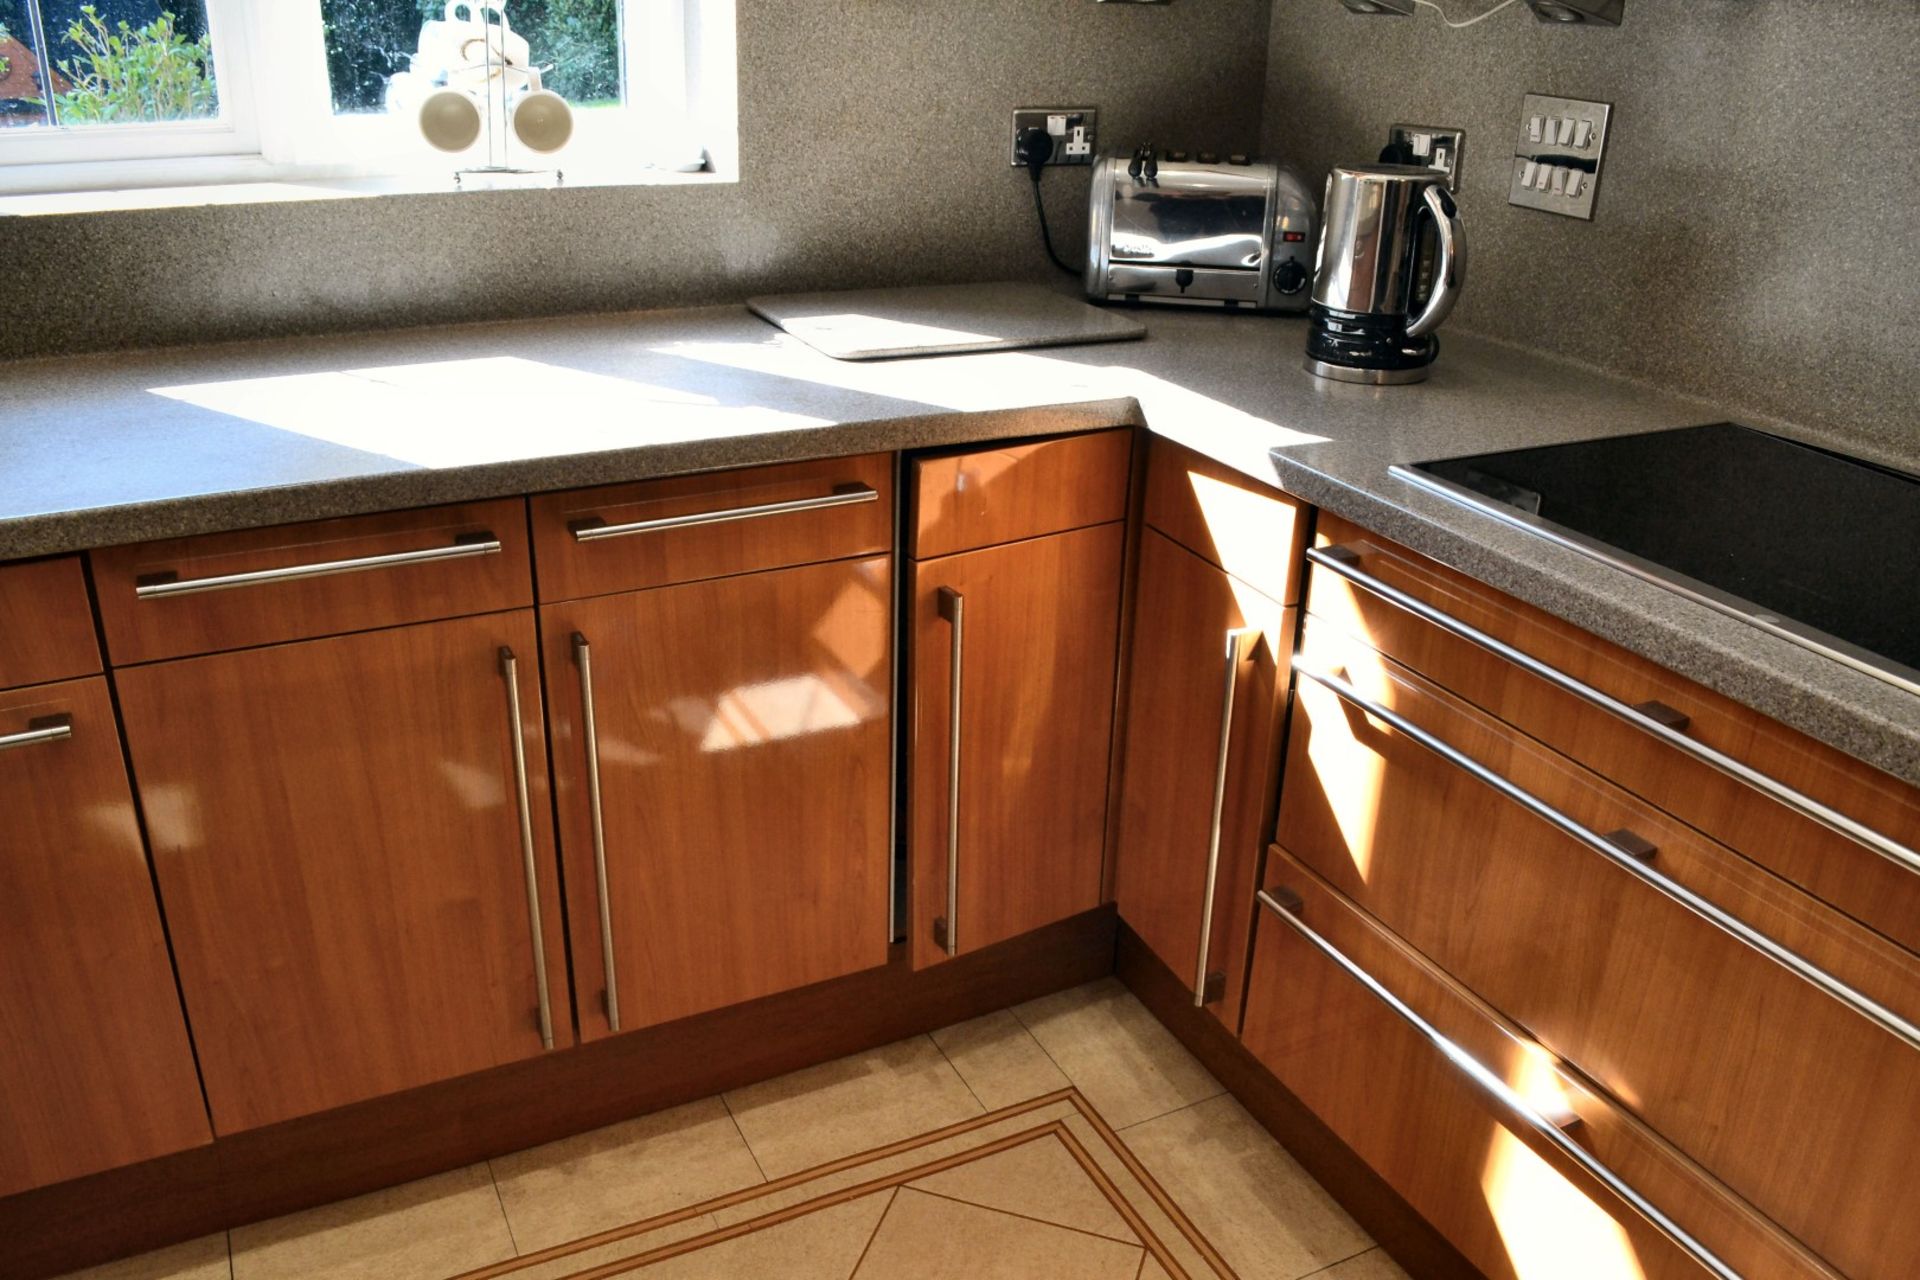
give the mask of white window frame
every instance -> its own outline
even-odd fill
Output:
[[[334,116],[318,0],[205,0],[220,109],[215,119],[112,126],[30,127],[0,130],[0,194],[191,186],[251,182],[357,182],[366,190],[450,190],[455,168],[480,162],[479,155],[451,156],[429,149],[408,124],[380,114]],[[516,165],[563,172],[568,186],[668,179],[695,167],[704,152],[707,172],[727,181],[737,178],[734,0],[621,0],[622,65],[628,99],[624,106],[576,110],[573,140],[553,156],[514,155]]]

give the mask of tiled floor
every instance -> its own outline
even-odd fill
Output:
[[[1404,1280],[1404,1275],[1183,1048],[1117,983],[1110,979],[792,1075],[447,1174],[78,1274],[91,1280],[437,1280],[474,1273],[473,1280],[557,1280],[589,1271],[653,1280],[1039,1277],[1138,1280],[1235,1274],[1247,1280]]]

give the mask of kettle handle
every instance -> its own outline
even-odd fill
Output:
[[[1464,282],[1466,246],[1457,204],[1441,185],[1435,183],[1425,187],[1423,197],[1435,220],[1439,255],[1434,274],[1434,287],[1425,307],[1406,327],[1407,338],[1423,337],[1437,328],[1454,307]]]

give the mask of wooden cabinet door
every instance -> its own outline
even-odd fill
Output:
[[[0,693],[0,1100],[0,1196],[205,1144],[211,1138],[104,679],[97,677]]]
[[[1285,696],[1284,665],[1292,651],[1293,613],[1150,528],[1141,542],[1115,873],[1116,898],[1123,919],[1177,976],[1206,995],[1207,1007],[1236,1031],[1258,871],[1276,793],[1278,736]]]
[[[542,617],[553,718],[555,765],[584,1038],[648,1026],[885,964],[889,945],[891,731],[890,562],[882,557],[758,573],[547,606]],[[590,686],[592,735],[584,714]]]
[[[1099,904],[1115,689],[1124,525],[1116,523],[920,562],[914,566],[912,683],[914,702],[910,744],[912,916],[910,934],[915,965],[977,950]],[[951,714],[957,674],[959,725]]]
[[[123,713],[158,876],[216,1130],[227,1134],[533,1056],[543,1051],[540,988],[543,961],[555,1046],[572,1042],[532,611],[516,611],[160,663],[120,672]],[[518,724],[512,718],[507,653],[517,682]],[[515,760],[523,751],[525,810]]]

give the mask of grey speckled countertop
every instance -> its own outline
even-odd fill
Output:
[[[1450,335],[1430,383],[1377,390],[1319,381],[1301,370],[1304,321],[1175,310],[1138,312],[1150,331],[1143,342],[863,364],[837,363],[733,305],[0,364],[0,560],[161,537],[771,462],[1139,423],[1468,572],[1908,780],[1920,784],[1920,699],[1590,559],[1413,488],[1387,474],[1390,463],[1718,420],[1715,407],[1485,340]],[[1878,460],[1913,468],[1916,459],[1880,454]],[[1755,424],[1817,440],[1782,423]]]

